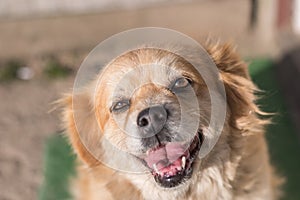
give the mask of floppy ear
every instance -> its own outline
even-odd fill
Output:
[[[63,106],[63,125],[66,130],[68,137],[73,148],[79,157],[88,165],[93,166],[99,164],[99,162],[91,153],[86,147],[92,148],[96,146],[101,137],[99,131],[98,125],[94,115],[93,108],[90,96],[88,91],[84,91],[74,94],[69,94],[58,102]],[[97,147],[100,148],[100,146]]]
[[[261,113],[254,103],[255,97],[254,92],[258,90],[252,82],[248,73],[248,67],[246,63],[241,60],[240,56],[236,52],[232,45],[228,43],[224,44],[220,44],[208,45],[206,49],[212,58],[219,70],[221,78],[223,81],[225,86],[227,102],[228,106],[230,107],[231,115],[235,120],[242,117],[250,115],[248,114],[254,112]]]

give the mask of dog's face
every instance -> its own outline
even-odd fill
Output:
[[[198,181],[198,172],[221,162],[225,163],[227,159],[231,159],[233,149],[239,146],[234,144],[236,136],[228,127],[234,130],[240,129],[242,124],[246,124],[247,120],[243,121],[244,117],[249,115],[249,111],[255,111],[254,98],[252,91],[254,87],[248,77],[246,66],[234,52],[229,45],[211,47],[208,52],[215,62],[226,90],[227,99],[225,103],[228,107],[224,129],[218,142],[211,153],[201,160],[198,155],[204,141],[212,135],[207,130],[211,116],[211,106],[210,91],[201,76],[191,64],[177,54],[164,50],[149,48],[144,48],[128,52],[111,61],[101,73],[91,88],[73,96],[69,104],[74,104],[66,110],[66,122],[72,145],[82,160],[86,162],[92,168],[96,165],[101,165],[99,161],[108,161],[123,165],[128,164],[132,167],[138,169],[142,168],[146,170],[145,176],[141,182],[146,184],[146,181],[156,188],[177,188],[181,187],[187,190],[189,185]],[[126,153],[126,158],[116,153],[110,154],[111,149],[101,142],[101,138],[119,150]],[[246,84],[248,89],[244,89]]]
[[[197,156],[204,138],[203,130],[209,120],[210,104],[209,93],[205,84],[200,75],[189,63],[179,56],[167,51],[148,48],[133,51],[121,56],[112,62],[101,75],[97,84],[95,102],[97,120],[101,127],[103,133],[108,141],[123,151],[125,151],[136,158],[137,165],[142,164],[146,166],[153,176],[155,181],[162,187],[168,188],[177,186],[189,179],[193,173],[194,163],[197,159]],[[203,114],[200,121],[199,108]]]

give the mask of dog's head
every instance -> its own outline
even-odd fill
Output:
[[[143,163],[153,175],[155,181],[163,187],[173,187],[178,185],[191,176],[193,171],[193,164],[200,149],[203,138],[202,127],[206,127],[209,120],[210,103],[208,91],[204,82],[201,78],[200,74],[196,72],[192,65],[176,54],[164,50],[149,48],[143,48],[125,54],[112,61],[106,69],[101,75],[95,91],[95,109],[97,121],[100,122],[101,129],[103,133],[110,142],[117,147],[135,157],[137,164]],[[200,109],[207,114],[202,115],[202,120],[204,122],[199,125],[195,119],[200,118],[198,111],[199,107],[197,96],[201,100]],[[194,122],[194,126],[190,125]]]
[[[101,165],[99,161],[115,162],[119,165],[128,165],[132,168],[146,168],[146,176],[154,178],[148,179],[151,183],[164,188],[171,188],[191,184],[189,180],[197,176],[199,170],[206,165],[202,162],[212,163],[209,161],[223,156],[229,157],[230,149],[227,148],[231,136],[229,130],[222,134],[220,140],[215,147],[214,153],[210,154],[204,159],[200,159],[198,154],[205,139],[210,137],[208,129],[211,113],[211,105],[210,92],[204,80],[194,67],[186,60],[177,54],[164,50],[152,48],[142,48],[125,53],[111,61],[92,84],[87,88],[69,98],[65,118],[72,145],[81,158],[90,166]],[[252,93],[254,87],[248,79],[247,67],[233,51],[231,45],[213,46],[207,49],[219,70],[219,77],[224,83],[227,99],[226,103],[227,109],[225,128],[241,129],[241,124],[247,123],[241,119],[257,109],[253,103],[254,97]],[[110,144],[126,154],[128,160],[124,160],[124,156],[110,152],[114,150],[107,147],[107,143],[100,142],[103,138]],[[220,154],[216,155],[218,151],[227,151]]]

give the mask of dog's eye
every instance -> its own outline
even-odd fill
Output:
[[[182,77],[177,79],[176,80],[173,85],[171,89],[174,90],[178,89],[185,88],[191,84],[191,80],[187,78]]]
[[[113,112],[121,112],[127,110],[129,108],[130,102],[129,100],[120,100],[122,101],[115,102],[112,106],[110,110]]]

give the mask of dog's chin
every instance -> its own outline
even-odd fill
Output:
[[[173,188],[182,185],[188,181],[192,177],[194,168],[196,164],[195,162],[198,156],[201,146],[203,142],[203,134],[200,130],[189,143],[181,146],[177,143],[169,142],[148,150],[144,158],[139,158],[144,165],[149,169],[156,183],[160,186],[164,188]],[[171,152],[171,159],[167,152]],[[184,151],[182,147],[182,146],[185,146]]]

